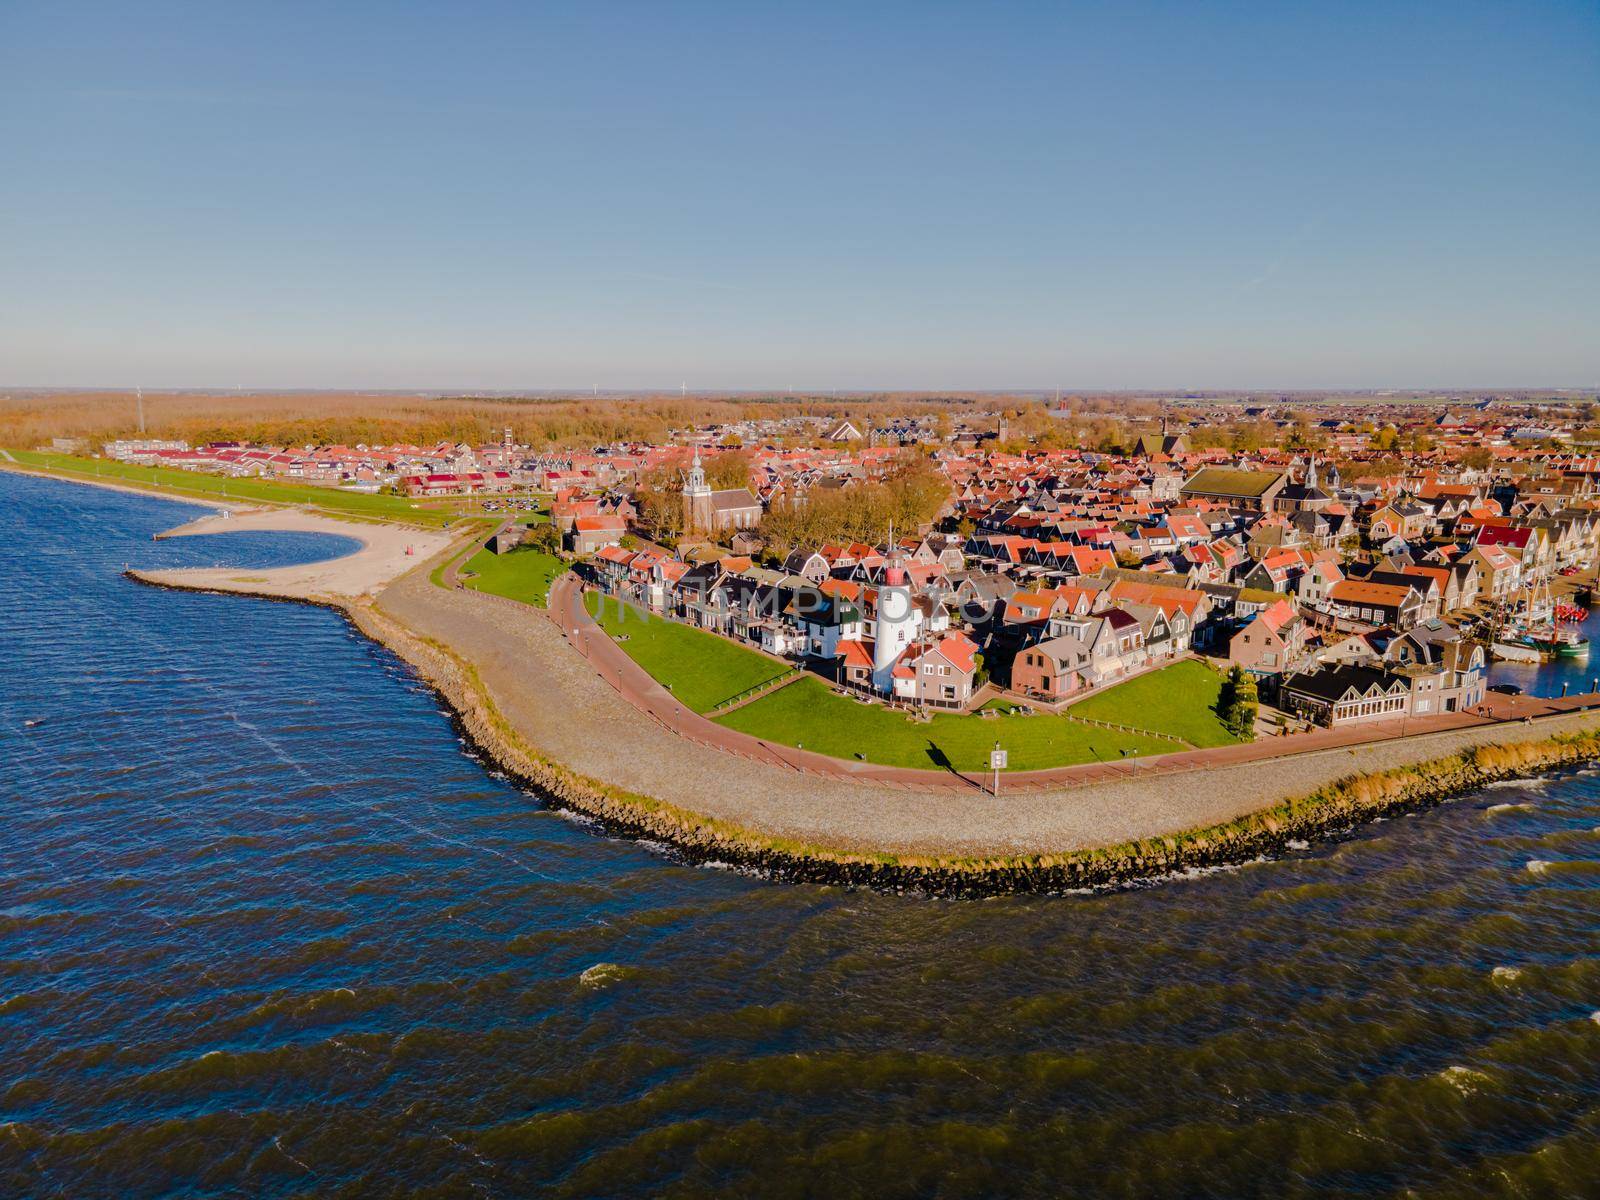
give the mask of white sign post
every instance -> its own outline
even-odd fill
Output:
[[[994,775],[992,794],[998,797],[999,775],[1000,771],[1006,768],[1008,759],[1007,751],[1001,748],[998,741],[990,754],[989,763]]]

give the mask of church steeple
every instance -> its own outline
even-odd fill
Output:
[[[709,494],[710,490],[707,484],[704,470],[701,461],[698,443],[695,443],[691,466],[686,476],[684,491],[685,495],[702,495]]]
[[[711,530],[713,522],[712,490],[708,485],[701,461],[698,442],[695,442],[690,469],[685,474],[682,497],[684,530],[689,533]]]

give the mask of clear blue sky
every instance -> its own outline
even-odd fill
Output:
[[[1600,382],[1600,3],[1152,4],[726,4],[124,3],[0,0],[0,384],[553,388],[1192,387],[1595,385]]]

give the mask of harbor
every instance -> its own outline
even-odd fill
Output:
[[[1497,606],[1485,621],[1491,661],[1527,669],[1565,662],[1567,670],[1546,674],[1536,686],[1563,685],[1573,691],[1594,690],[1593,677],[1586,673],[1593,637],[1600,633],[1600,616],[1593,607],[1593,570],[1527,586],[1512,602]],[[1515,681],[1499,679],[1492,670],[1490,684]],[[1563,692],[1537,692],[1541,695],[1567,694]]]
[[[1488,686],[1511,685],[1521,688],[1526,695],[1552,698],[1596,690],[1596,676],[1600,674],[1600,660],[1592,660],[1588,653],[1553,654],[1534,648],[1496,642],[1488,674]],[[1582,620],[1565,626],[1581,643],[1586,651],[1600,635],[1600,609],[1590,609]],[[1519,653],[1514,657],[1503,652],[1503,648]]]

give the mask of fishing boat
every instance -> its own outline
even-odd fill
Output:
[[[1585,658],[1589,652],[1589,641],[1575,630],[1562,628],[1556,625],[1548,625],[1523,631],[1512,643],[1520,645],[1560,658]]]
[[[1538,665],[1544,661],[1544,653],[1522,645],[1496,641],[1491,646],[1491,652],[1496,660]]]
[[[1529,587],[1520,597],[1516,613],[1503,624],[1496,642],[1532,650],[1543,656],[1559,658],[1586,658],[1589,652],[1588,639],[1568,624],[1572,618],[1562,610],[1571,606],[1556,605],[1546,581]]]

